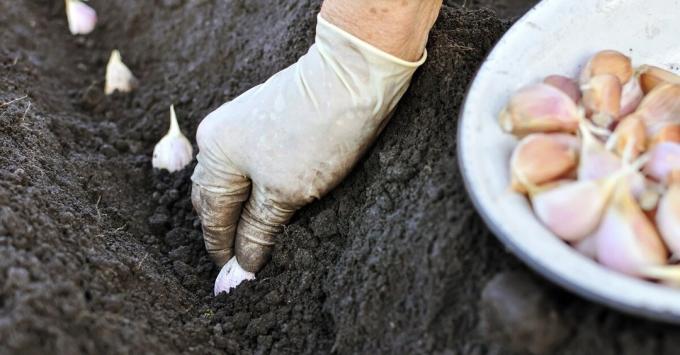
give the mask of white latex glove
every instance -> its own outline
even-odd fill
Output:
[[[202,121],[196,134],[200,152],[193,176],[192,201],[201,219],[206,247],[215,262],[222,267],[235,254],[238,266],[251,273],[257,272],[268,261],[275,238],[297,209],[322,196],[339,184],[385,126],[389,115],[405,92],[415,71],[425,60],[426,53],[419,62],[406,62],[382,51],[331,24],[319,16],[316,31],[316,42],[298,62],[273,76],[267,81],[218,108]],[[243,280],[224,280],[217,278],[216,293],[238,284]],[[234,267],[228,266],[226,278],[237,278],[243,275],[229,272]]]

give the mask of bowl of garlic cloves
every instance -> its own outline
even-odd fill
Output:
[[[470,88],[459,119],[458,138],[459,165],[469,194],[476,208],[494,234],[517,256],[548,279],[584,297],[628,313],[680,324],[680,46],[676,36],[680,31],[680,2],[663,0],[596,0],[590,1],[544,0],[517,22],[497,44],[481,67]]]

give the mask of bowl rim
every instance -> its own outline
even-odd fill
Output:
[[[469,104],[470,93],[475,83],[488,60],[506,37],[511,36],[523,26],[531,22],[532,13],[539,8],[563,0],[541,0],[523,15],[514,22],[511,26],[495,43],[475,72],[465,91],[465,97],[457,115],[458,121],[456,125],[456,153],[457,163],[463,182],[465,190],[477,213],[494,236],[513,254],[532,270],[550,282],[588,300],[634,316],[641,317],[650,320],[676,324],[680,324],[680,315],[667,311],[657,310],[610,298],[590,289],[569,280],[561,274],[546,267],[538,260],[532,257],[519,245],[513,242],[493,220],[489,212],[483,208],[481,201],[472,187],[471,178],[463,156],[464,148],[462,136],[464,118]]]

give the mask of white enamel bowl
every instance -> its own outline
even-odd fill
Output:
[[[496,117],[512,93],[522,86],[539,81],[548,74],[576,75],[589,56],[601,49],[616,49],[632,57],[635,65],[646,63],[677,70],[680,60],[680,0],[544,0],[517,22],[501,39],[483,64],[470,88],[460,119],[458,131],[458,150],[460,167],[469,193],[477,209],[489,227],[508,248],[532,268],[554,282],[584,297],[625,312],[680,324],[680,290],[674,289],[629,277],[607,269],[579,254],[552,234],[536,219],[525,198],[509,190],[509,157],[517,141],[511,136],[501,131]]]

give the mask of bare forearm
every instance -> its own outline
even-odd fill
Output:
[[[321,10],[321,16],[328,21],[359,38],[386,52],[404,60],[415,61],[421,58],[428,38],[428,34],[436,19],[443,0],[325,0]]]

